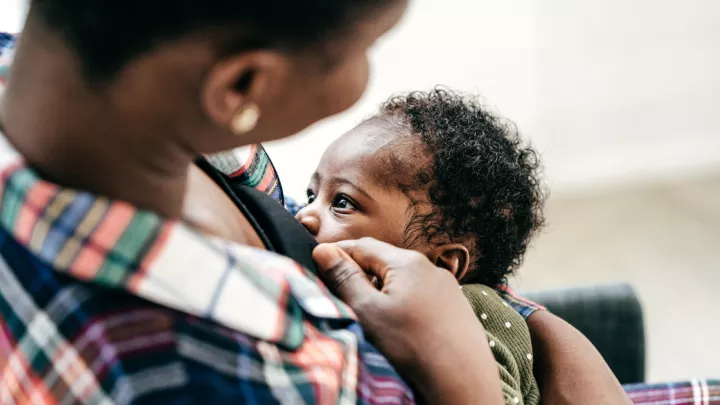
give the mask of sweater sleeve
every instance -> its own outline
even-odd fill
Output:
[[[532,345],[529,330],[522,316],[511,307],[494,289],[481,285],[463,285],[463,292],[471,305],[477,317],[484,326],[489,345],[497,363],[503,386],[503,393],[506,405],[538,405],[540,399],[538,386],[532,371],[533,356]]]

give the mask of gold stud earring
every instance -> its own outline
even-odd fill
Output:
[[[242,135],[254,129],[260,116],[260,108],[255,102],[248,102],[237,110],[231,119],[230,128],[234,135]]]

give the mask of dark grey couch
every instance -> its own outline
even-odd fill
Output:
[[[626,284],[606,285],[537,292],[523,292],[522,296],[545,306],[553,313],[564,319],[584,334],[597,348],[622,384],[645,382],[645,344],[643,315],[641,305],[632,287]]]

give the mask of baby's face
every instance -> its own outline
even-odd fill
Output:
[[[390,142],[394,137],[385,130],[370,121],[357,127],[341,137],[326,150],[308,186],[308,205],[298,213],[297,218],[321,243],[333,242],[364,237],[371,237],[398,246],[403,246],[405,229],[410,217],[410,200],[392,179],[390,158],[391,154]]]

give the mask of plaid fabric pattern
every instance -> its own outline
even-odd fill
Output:
[[[694,380],[687,382],[683,382],[664,384],[646,384],[628,385],[624,387],[629,396],[635,405],[720,405],[720,380]]]
[[[501,298],[514,310],[526,319],[538,310],[546,310],[546,308],[540,305],[516,295],[507,285],[499,285],[496,289]]]
[[[129,204],[62,187],[40,179],[1,135],[0,139],[0,404],[181,404],[204,403],[289,404],[340,404],[413,403],[412,394],[385,358],[365,340],[351,310],[328,292],[321,283],[292,260],[267,252],[209,237],[178,221],[164,219],[151,212],[139,210]],[[267,192],[272,193],[272,183],[256,181]]]
[[[284,196],[280,184],[278,175],[267,153],[262,145],[251,145],[224,152],[206,156],[209,162],[216,168],[229,177],[230,181],[245,185],[256,189],[276,199],[282,204],[284,203]]]
[[[0,150],[0,403],[54,404],[67,403],[194,403],[193,398],[214,402],[273,403],[411,403],[412,397],[391,366],[364,340],[351,311],[294,262],[274,254],[207,237],[178,222],[163,219],[126,204],[63,188],[40,180],[3,141]]]

